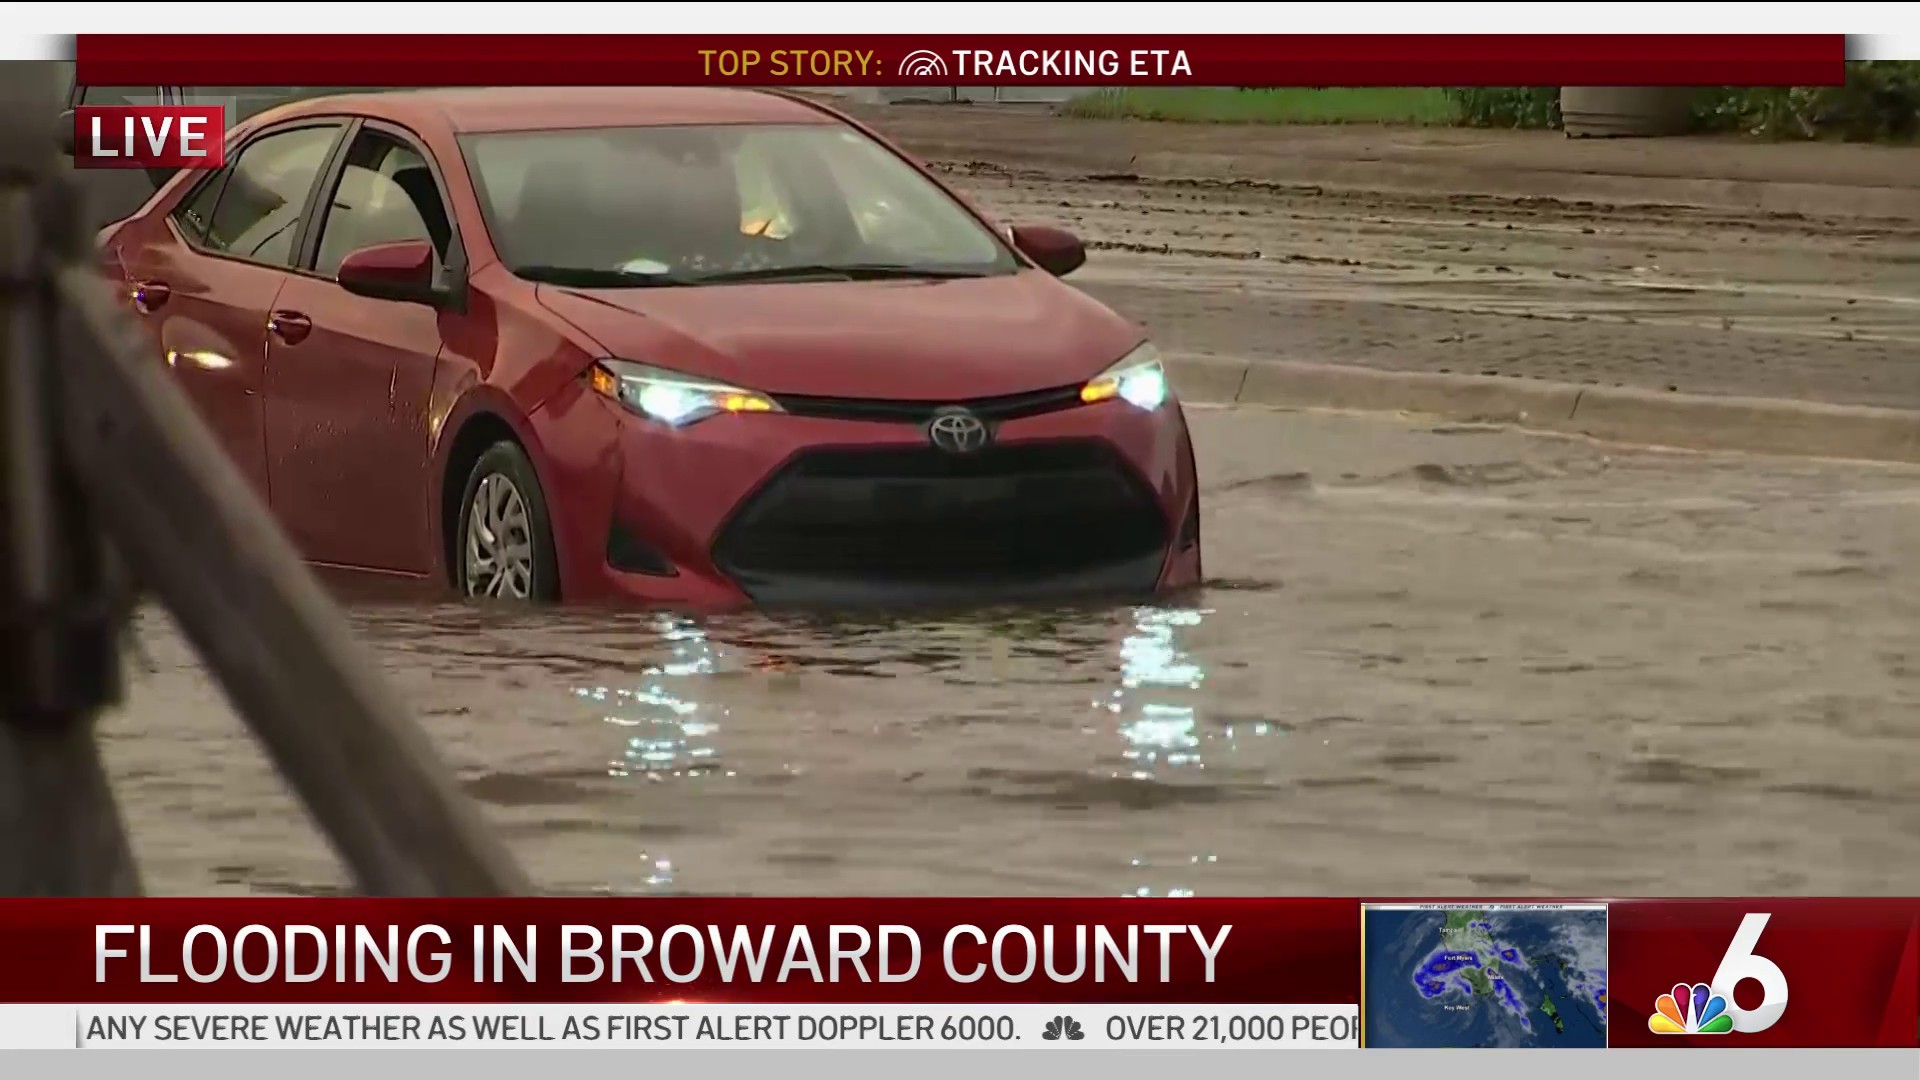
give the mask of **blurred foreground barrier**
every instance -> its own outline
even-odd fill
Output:
[[[120,699],[119,656],[135,586],[164,603],[220,681],[228,697],[346,861],[360,889],[373,895],[507,895],[531,891],[522,873],[456,788],[422,732],[353,641],[339,613],[152,355],[152,349],[92,265],[70,186],[56,156],[57,74],[53,64],[0,64],[0,896],[132,895],[140,880],[92,734],[96,713]]]

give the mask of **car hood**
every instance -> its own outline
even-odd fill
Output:
[[[775,394],[937,401],[990,397],[1069,385],[1096,375],[1143,339],[1142,331],[1105,307],[1047,274],[1031,271],[996,277],[926,281],[768,283],[619,290],[589,290],[540,285],[540,303],[596,341],[608,354]]]

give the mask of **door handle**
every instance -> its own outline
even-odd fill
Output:
[[[134,281],[129,288],[129,297],[135,310],[142,315],[150,314],[165,304],[171,294],[171,289],[165,282],[154,280]]]
[[[302,340],[311,332],[312,326],[310,318],[303,314],[295,311],[280,310],[271,313],[267,325],[268,331],[289,345],[296,344]]]

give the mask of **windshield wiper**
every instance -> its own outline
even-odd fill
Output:
[[[688,279],[689,284],[725,283],[835,277],[851,280],[878,280],[907,279],[942,280],[984,277],[988,273],[978,270],[912,266],[903,264],[856,263],[852,264],[807,264],[716,272]]]
[[[513,271],[517,276],[533,281],[575,288],[628,288],[684,284],[687,280],[670,274],[599,268],[538,265],[515,267]]]

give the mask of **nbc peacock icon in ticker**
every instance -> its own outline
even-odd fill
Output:
[[[1672,1035],[1696,1035],[1724,1034],[1733,1030],[1733,1018],[1728,1012],[1726,999],[1712,990],[1706,983],[1676,985],[1671,993],[1660,995],[1656,1002],[1655,1012],[1649,1019],[1649,1028],[1653,1033]]]

